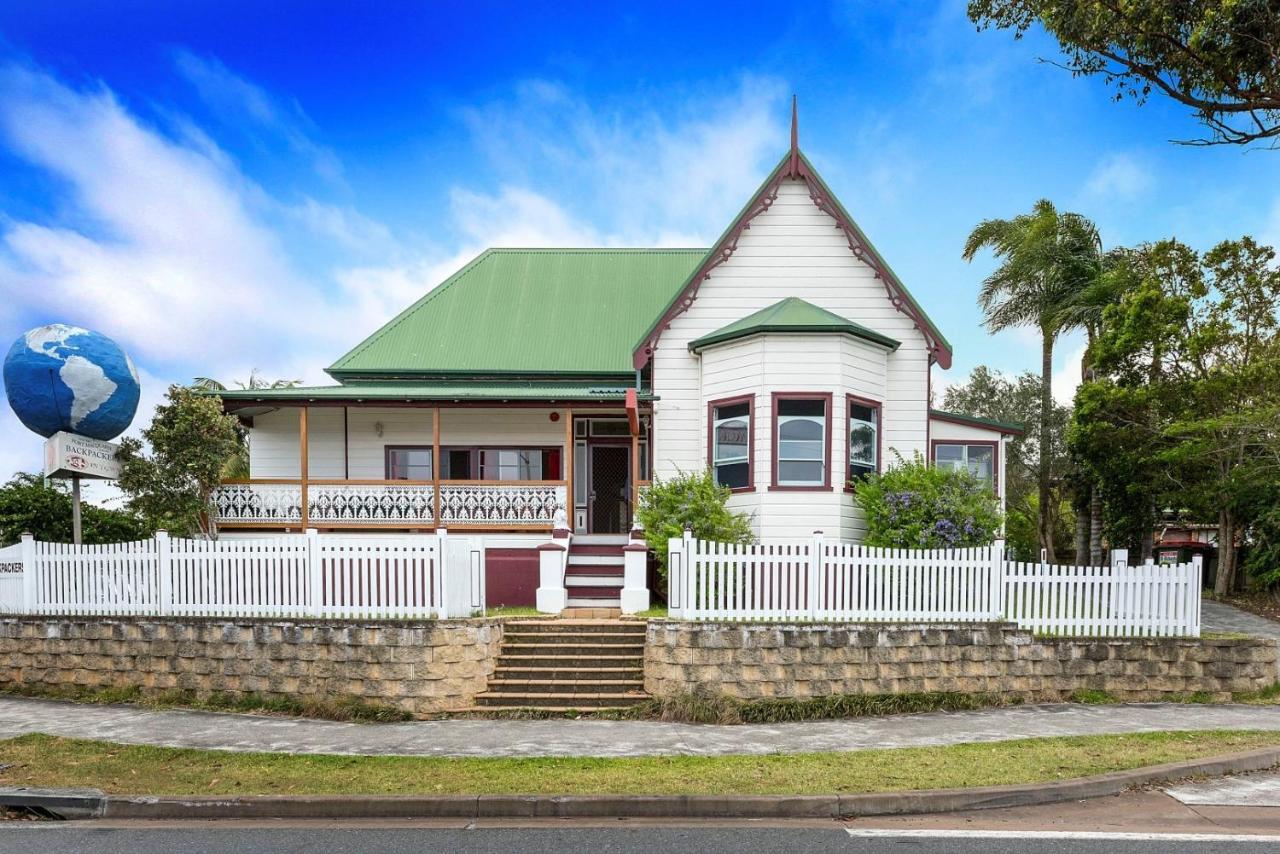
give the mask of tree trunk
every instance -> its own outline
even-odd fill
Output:
[[[1214,589],[1217,595],[1222,596],[1232,592],[1235,585],[1236,564],[1235,543],[1235,519],[1229,510],[1220,510],[1218,541],[1218,563]]]
[[[1140,549],[1141,553],[1140,557],[1143,562],[1154,557],[1154,532],[1153,528],[1149,523],[1143,531]]]
[[[1076,514],[1074,538],[1075,552],[1075,560],[1077,565],[1083,565],[1087,562],[1089,545],[1090,515],[1090,507],[1087,496],[1082,496],[1080,500],[1076,502]]]
[[[1102,536],[1102,499],[1100,490],[1094,485],[1090,490],[1090,500],[1089,548],[1090,566],[1102,566],[1103,559]]]
[[[1050,486],[1050,467],[1052,455],[1052,444],[1050,432],[1052,405],[1052,366],[1053,336],[1048,330],[1042,330],[1042,370],[1041,407],[1039,433],[1039,455],[1038,488],[1039,507],[1038,530],[1041,548],[1045,551],[1047,562],[1055,562],[1053,539]]]

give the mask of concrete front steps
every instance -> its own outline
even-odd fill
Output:
[[[570,544],[565,577],[568,609],[620,609],[621,601],[620,593],[624,583],[624,547],[629,541],[627,535],[580,535],[573,538]]]
[[[649,699],[643,688],[643,669],[646,623],[616,620],[539,620],[507,622],[495,672],[488,683],[488,690],[476,697],[477,707],[484,710],[534,708],[551,711],[583,711],[631,706]]]

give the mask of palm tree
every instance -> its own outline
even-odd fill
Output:
[[[222,473],[224,480],[237,480],[248,479],[250,471],[249,449],[246,441],[241,443],[239,451],[227,460]],[[244,390],[293,388],[301,385],[301,379],[285,380],[281,379],[270,381],[260,378],[257,369],[252,369],[247,381],[235,381],[235,385],[240,389]],[[215,393],[229,390],[228,386],[219,380],[208,377],[195,377],[190,387],[198,391]]]
[[[1098,278],[1101,260],[1100,240],[1094,223],[1079,214],[1058,211],[1048,199],[1036,202],[1031,212],[1006,220],[983,220],[966,239],[963,256],[969,262],[983,249],[991,249],[1001,263],[984,281],[978,297],[988,331],[997,332],[1021,326],[1033,326],[1040,331],[1042,349],[1038,487],[1038,535],[1049,561],[1054,560],[1051,485],[1052,438],[1050,428],[1052,401],[1051,387],[1053,346],[1063,329],[1065,310],[1087,286]]]
[[[1104,312],[1108,306],[1118,303],[1121,295],[1130,285],[1131,250],[1118,248],[1106,252],[1100,259],[1098,274],[1071,298],[1062,310],[1060,321],[1062,330],[1083,329],[1086,334],[1086,348],[1081,361],[1081,382],[1089,382],[1095,378],[1094,363],[1095,341],[1102,328]],[[1100,565],[1102,561],[1102,494],[1096,482],[1085,485],[1082,519],[1084,525],[1089,565]],[[1078,554],[1076,559],[1083,563],[1083,555]]]

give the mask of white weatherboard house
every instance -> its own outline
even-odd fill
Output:
[[[332,386],[225,392],[224,402],[250,430],[251,480],[227,484],[217,496],[219,523],[229,532],[315,529],[326,532],[483,531],[488,603],[533,604],[539,583],[539,548],[569,540],[566,580],[569,605],[618,605],[623,553],[638,493],[650,479],[711,468],[762,537],[806,537],[821,529],[827,538],[857,541],[864,527],[849,491],[850,481],[918,452],[940,465],[966,467],[1004,493],[1005,441],[1020,428],[929,410],[932,366],[950,367],[951,346],[798,149],[793,121],[792,147],[710,249],[490,249],[331,365]]]

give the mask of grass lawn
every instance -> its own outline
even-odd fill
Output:
[[[484,613],[484,617],[551,617],[552,615],[539,612],[535,607],[525,606],[495,606],[497,607],[487,608]]]
[[[34,734],[0,742],[0,786],[89,787],[125,794],[483,794],[762,794],[847,793],[979,786],[1050,781],[1279,745],[1280,732],[1175,732],[1020,740],[1005,743],[791,755],[609,759],[449,759],[422,757],[354,757],[237,753],[123,745]]]

